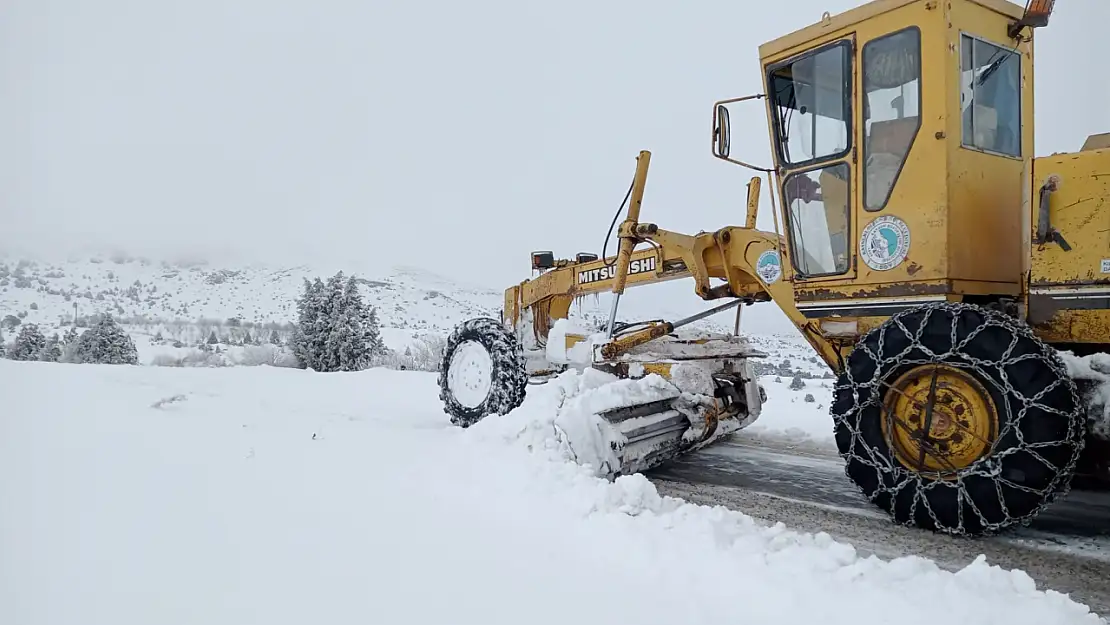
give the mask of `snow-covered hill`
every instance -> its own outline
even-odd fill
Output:
[[[276,331],[284,338],[297,314],[296,303],[306,279],[325,278],[341,270],[360,279],[365,300],[376,307],[386,344],[401,352],[420,336],[444,336],[459,322],[475,316],[497,316],[503,304],[503,291],[458,282],[416,267],[282,266],[251,264],[228,266],[196,261],[166,261],[116,254],[50,260],[0,255],[0,325],[7,341],[13,340],[15,323],[37,323],[46,334],[61,332],[74,321],[105,313],[112,313],[134,337],[144,363],[159,353],[203,343],[214,330],[221,340],[232,335],[268,338]],[[663,318],[674,319],[708,307],[687,291],[688,285],[670,284],[630,292],[622,299],[621,319]],[[756,337],[761,348],[796,362],[812,358],[813,353],[799,336],[787,334]],[[609,295],[583,298],[572,311],[572,315],[597,323],[608,317]],[[728,332],[732,313],[725,313],[699,324],[712,331]],[[164,341],[154,339],[162,333]]]
[[[208,319],[218,321],[234,318],[254,324],[285,323],[296,319],[296,303],[305,279],[325,278],[341,268],[251,266],[223,267],[197,263],[169,263],[116,256],[112,258],[95,257],[54,263],[0,257],[0,318],[13,314],[25,321],[49,326],[81,316],[109,312],[121,319],[138,318],[160,321]],[[398,268],[374,274],[348,270],[362,280],[364,294],[377,306],[383,325],[393,328],[424,331],[448,329],[457,319],[487,313],[500,307],[501,294],[490,290],[449,283],[440,277],[412,268]]]

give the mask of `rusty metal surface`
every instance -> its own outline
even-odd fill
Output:
[[[865,288],[861,288],[857,286],[833,287],[824,287],[807,289],[801,285],[795,288],[797,302],[810,302],[887,297],[898,297],[928,295],[938,295],[950,293],[952,289],[950,281],[940,281],[938,282],[910,282],[882,285]]]
[[[1049,179],[1055,180],[1055,189],[1048,197],[1046,217],[1052,228],[1060,232],[1071,248],[1066,249],[1054,242],[1032,245],[1030,284],[1038,286],[1065,285],[1077,286],[1110,282],[1110,209],[1110,153],[1109,149],[1067,154],[1061,154],[1033,159],[1033,184],[1037,190]],[[1040,205],[1035,207],[1034,224],[1040,212]]]
[[[1053,304],[1043,304],[1042,298],[1031,295],[1029,309],[1029,322],[1037,336],[1049,344],[1074,344],[1107,345],[1108,349],[1101,351],[1110,351],[1110,310],[1062,310],[1055,308]]]

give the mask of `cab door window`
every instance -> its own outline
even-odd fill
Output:
[[[864,153],[863,172],[863,206],[868,211],[882,210],[888,201],[921,126],[921,71],[920,32],[915,26],[868,42],[862,49]]]
[[[843,274],[849,270],[850,176],[850,168],[846,163],[840,162],[824,168],[792,174],[784,182],[783,200],[786,208],[794,269],[804,277],[825,276]]]

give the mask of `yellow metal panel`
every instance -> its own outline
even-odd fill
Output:
[[[971,2],[985,8],[989,9],[1013,20],[1018,20],[1024,16],[1024,6],[1010,2],[1006,0],[968,0]]]
[[[1030,280],[1028,300],[1029,319],[1043,340],[1055,343],[1110,343],[1110,206],[1110,149],[1104,149],[1034,158],[1028,236],[1035,241],[1039,220],[1041,186],[1050,178],[1056,181],[1056,189],[1048,197],[1050,227],[1058,231],[1071,249],[1067,251],[1056,242],[1033,243],[1030,252]]]
[[[1095,134],[1088,137],[1081,148],[1082,151],[1089,151],[1110,148],[1110,133],[1103,133],[1099,134]]]
[[[585,341],[587,337],[585,335],[568,333],[565,336],[565,349],[569,351],[572,348],[579,343]]]
[[[856,284],[872,290],[878,285],[889,284],[925,283],[946,278],[948,274],[945,257],[947,212],[944,170],[947,149],[943,140],[944,120],[947,105],[943,65],[932,60],[944,49],[947,28],[942,8],[938,3],[922,2],[892,11],[861,27],[859,37],[861,64],[867,43],[913,25],[920,31],[920,125],[888,200],[880,211],[864,210],[863,185],[867,172],[862,158],[857,179],[855,253],[860,254],[860,242],[868,225],[877,219],[900,218],[907,227],[910,242],[906,259],[894,268],[883,271],[873,269],[861,258],[857,260],[859,274]],[[881,128],[874,127],[870,142],[875,150],[884,142],[884,131],[898,131],[897,127]],[[858,104],[857,139],[862,150],[865,140],[862,104]],[[861,74],[858,90],[863,98],[863,78]]]
[[[1038,337],[1050,344],[1071,343],[1082,343],[1105,344],[1110,342],[1110,310],[1058,310],[1049,321],[1033,324],[1034,330]]]
[[[1011,14],[1004,15],[987,7],[985,2],[952,2],[949,18],[952,25],[948,35],[947,62],[943,65],[949,87],[945,97],[952,105],[947,112],[946,141],[948,153],[948,243],[947,248],[948,276],[955,280],[1021,283],[1023,250],[1022,246],[1023,158],[984,152],[963,146],[961,105],[961,35],[965,33],[1006,49],[1014,49],[1016,43],[1006,36]],[[1021,55],[1021,92],[1022,154],[1027,159],[1033,152],[1033,51],[1031,42],[1022,42],[1015,48]]]
[[[760,45],[758,50],[761,59],[766,62],[775,57],[784,56],[783,53],[793,53],[795,48],[802,46],[809,47],[819,39],[825,40],[840,36],[834,33],[848,32],[861,22],[906,5],[925,2],[925,0],[876,0],[839,14],[830,16],[828,20],[820,19],[811,25]]]
[[[650,363],[643,363],[643,367],[645,376],[653,373],[659,375],[664,378],[669,380],[671,376],[672,363],[648,362]]]
[[[1038,191],[1049,177],[1058,177],[1057,190],[1049,195],[1049,212],[1051,225],[1060,232],[1072,249],[1067,252],[1057,243],[1033,244],[1030,283],[1031,287],[1058,285],[1071,285],[1075,286],[1101,284],[1110,285],[1110,149],[1106,149],[1036,158],[1033,162],[1033,194],[1031,228],[1036,232],[1039,208]]]

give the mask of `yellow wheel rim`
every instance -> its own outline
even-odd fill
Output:
[[[883,435],[898,462],[907,469],[921,473],[933,473],[941,479],[953,479],[956,473],[988,454],[994,443],[999,429],[997,408],[987,389],[971,373],[951,366],[938,364],[918,366],[900,376],[886,388],[881,422]]]

